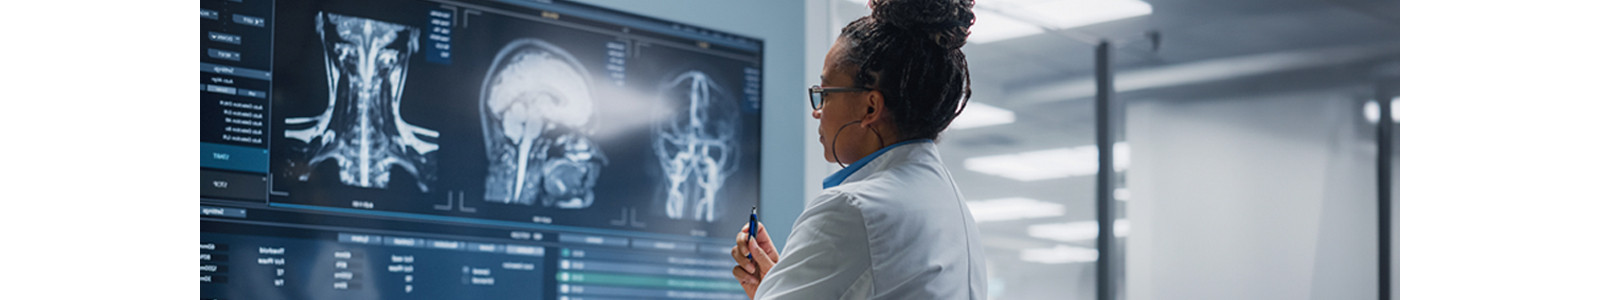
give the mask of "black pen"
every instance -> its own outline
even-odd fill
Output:
[[[757,230],[758,222],[757,207],[753,205],[750,215],[749,228],[748,226],[747,234],[749,232],[748,239],[755,239],[754,231]],[[747,258],[753,263],[755,263],[752,253],[747,253]],[[760,250],[759,248],[754,250]]]

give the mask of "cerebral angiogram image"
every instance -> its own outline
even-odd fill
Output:
[[[315,116],[291,116],[285,119],[284,137],[291,142],[305,143],[295,147],[304,157],[290,160],[289,176],[300,181],[308,181],[317,166],[329,162],[336,164],[340,182],[348,186],[388,189],[391,172],[396,168],[412,174],[419,189],[425,193],[434,179],[434,152],[439,149],[437,131],[410,124],[400,116],[403,92],[411,55],[418,50],[419,29],[413,27],[359,17],[319,12],[316,19],[316,32],[320,35],[328,93],[325,110]]]
[[[489,160],[488,173],[485,178],[485,202],[531,205],[564,209],[583,209],[594,204],[593,190],[602,168],[607,162],[605,155],[590,136],[597,122],[596,107],[589,74],[571,54],[557,46],[539,39],[516,39],[504,46],[496,56],[484,80],[480,102],[486,154]]]
[[[737,103],[713,78],[698,70],[692,70],[670,77],[660,85],[662,106],[673,111],[672,117],[655,125],[655,139],[652,144],[663,173],[665,192],[664,211],[670,219],[691,219],[696,221],[713,222],[717,219],[718,193],[729,176],[738,170],[739,156],[738,142],[739,115]]]

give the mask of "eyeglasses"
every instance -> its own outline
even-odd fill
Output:
[[[863,92],[873,90],[869,88],[855,87],[822,87],[818,85],[814,85],[808,89],[810,98],[810,102],[814,110],[819,110],[823,103],[824,95],[830,93]]]

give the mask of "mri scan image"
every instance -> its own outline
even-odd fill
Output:
[[[393,170],[398,168],[415,176],[419,188],[426,193],[433,178],[434,154],[438,147],[439,132],[408,123],[400,114],[409,58],[418,48],[419,29],[365,18],[318,12],[315,28],[320,37],[326,72],[327,90],[326,108],[319,114],[312,116],[291,116],[285,119],[285,138],[307,144],[300,150],[306,158],[290,162],[290,177],[306,182],[316,167],[329,162],[336,164],[340,182],[346,185],[367,188],[387,188]]]
[[[483,83],[480,105],[489,167],[485,182],[485,200],[490,202],[541,206],[565,209],[578,209],[590,207],[594,202],[593,188],[606,161],[605,155],[590,137],[597,119],[589,74],[572,55],[558,47],[539,39],[520,39],[509,43],[497,54]]]
[[[725,181],[738,167],[737,131],[738,117],[737,106],[709,76],[699,71],[689,71],[669,78],[661,87],[662,97],[673,112],[672,117],[656,125],[653,147],[664,174],[666,193],[665,212],[668,218],[712,222],[716,219],[717,194]]]

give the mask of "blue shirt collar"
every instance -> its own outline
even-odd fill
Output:
[[[925,142],[932,142],[932,139],[914,139],[900,142],[883,148],[872,153],[825,178],[823,184],[823,189],[832,188],[841,184],[850,176],[858,170],[882,154],[899,146],[912,143]]]

